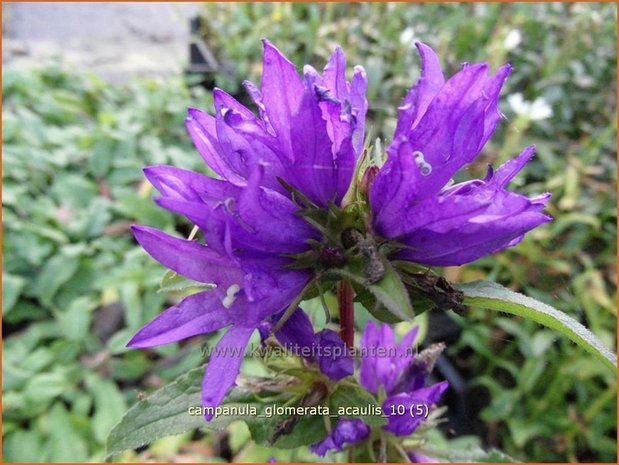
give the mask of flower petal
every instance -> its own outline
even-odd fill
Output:
[[[414,237],[408,238],[403,242],[412,249],[401,252],[401,257],[418,263],[436,266],[459,266],[473,261],[486,255],[492,254],[517,244],[522,238],[525,233],[551,220],[550,216],[534,211],[526,211],[515,215],[498,218],[488,221],[481,215],[476,222],[470,220],[458,228],[446,233],[441,234],[428,230],[417,231]],[[420,254],[415,249],[422,250]]]
[[[405,138],[401,138],[396,142],[392,143],[389,147],[387,160],[377,173],[370,188],[370,203],[374,218],[374,226],[377,232],[386,237],[395,237],[393,230],[397,228],[401,220],[402,213],[407,211],[418,194],[419,187],[422,182],[422,175],[414,158],[412,147]]]
[[[294,159],[294,152],[291,145],[291,133],[292,117],[298,112],[304,92],[303,84],[294,64],[289,61],[280,51],[267,40],[263,40],[263,67],[261,87],[262,99],[265,106],[269,121],[282,145],[284,152],[289,156],[290,160]]]
[[[272,127],[269,120],[265,105],[263,99],[262,93],[258,87],[253,83],[251,81],[245,80],[243,84],[246,90],[252,99],[255,105],[257,106],[266,131],[271,135],[275,136],[275,132]]]
[[[504,190],[505,186],[523,167],[533,154],[535,147],[528,147],[517,157],[507,162],[494,172],[490,171],[486,180],[476,180],[454,186],[435,197],[411,206],[397,222],[393,222],[382,228],[409,248],[401,251],[401,257],[423,264],[442,266],[460,265],[511,246],[519,242],[526,232],[550,220],[548,216],[540,212],[550,198],[549,194],[530,198]]]
[[[297,309],[285,322],[275,335],[278,340],[285,349],[300,356],[299,349],[306,347],[312,348],[314,341],[314,331],[310,320],[306,313],[301,309]],[[278,321],[282,314],[273,319]]]
[[[376,394],[382,384],[388,394],[392,392],[401,373],[410,363],[413,358],[413,354],[411,350],[411,345],[418,331],[417,327],[413,328],[402,340],[398,345],[395,340],[395,334],[389,325],[385,324],[376,325],[372,322],[368,322],[361,340],[361,353],[360,380],[362,385],[371,392]]]
[[[428,107],[445,82],[438,57],[432,48],[418,41],[416,45],[421,58],[422,68],[420,80],[414,86],[410,88],[401,105],[398,109],[399,113],[397,125],[393,140],[395,140],[402,136],[406,136],[411,129],[417,125],[427,110]]]
[[[346,69],[346,58],[343,51],[340,46],[337,46],[332,54],[330,59],[323,71],[323,81],[325,86],[331,90],[333,94],[338,100],[342,101],[347,98],[349,94],[349,90],[347,85],[345,73]]]
[[[363,148],[365,136],[365,122],[368,106],[368,102],[366,97],[366,93],[368,85],[367,74],[362,66],[355,66],[353,77],[351,83],[350,101],[352,106],[352,110],[355,120],[356,126],[353,135],[353,146],[357,155],[361,154]]]
[[[168,268],[190,279],[201,282],[219,285],[229,285],[233,282],[241,282],[243,276],[236,264],[227,257],[221,255],[210,248],[193,241],[176,238],[156,229],[144,226],[131,226],[136,239],[149,255]]]
[[[310,446],[310,450],[323,458],[329,450],[341,451],[346,444],[356,444],[366,439],[370,433],[370,428],[362,420],[356,419],[351,420],[340,418],[335,427],[329,435],[321,441]]]
[[[257,121],[257,119],[251,110],[250,110],[239,102],[233,97],[221,89],[217,88],[213,88],[213,97],[215,110],[217,114],[224,108],[233,110],[243,116],[243,119],[253,121]]]
[[[242,192],[235,207],[238,211],[239,220],[249,228],[244,228],[248,233],[243,234],[239,233],[234,235],[235,246],[280,254],[287,253],[296,253],[307,250],[306,240],[312,238],[318,238],[316,230],[312,228],[302,219],[294,215],[298,208],[290,199],[277,192],[262,186],[263,170],[259,166],[251,176],[248,185]]]
[[[241,363],[244,357],[244,353],[250,337],[256,327],[249,327],[237,325],[231,328],[221,339],[214,350],[206,370],[202,385],[202,405],[207,408],[210,407],[214,408],[220,405],[227,393],[229,389],[234,383],[239,372]],[[208,421],[212,419],[213,415],[208,413],[204,416]]]
[[[136,333],[126,347],[141,348],[147,348],[176,342],[190,337],[215,331],[232,324],[243,313],[232,311],[224,307],[219,293],[212,291],[206,291],[188,296],[179,303],[163,312]]]
[[[241,172],[237,171],[224,156],[224,152],[217,139],[216,124],[214,117],[194,108],[189,108],[187,117],[185,123],[187,130],[195,146],[207,165],[219,175],[234,184],[239,185],[244,185],[244,179]]]
[[[285,190],[276,177],[284,177],[286,171],[282,163],[282,159],[287,162],[286,158],[278,148],[279,142],[266,131],[254,116],[248,117],[244,114],[233,109],[221,106],[216,117],[216,125],[218,140],[222,149],[226,153],[226,157],[230,164],[247,179],[258,166],[262,166],[267,174],[262,181],[264,186],[285,193]]]
[[[155,188],[159,191],[161,195],[167,198],[179,199],[195,202],[202,202],[214,205],[219,202],[231,197],[237,197],[240,192],[239,187],[234,185],[229,182],[213,178],[196,172],[165,165],[156,165],[144,168],[144,172],[147,178]]]
[[[327,130],[327,122],[323,118],[317,94],[307,81],[298,110],[291,120],[291,146],[295,156],[293,164],[289,169],[287,174],[291,178],[284,178],[290,183],[319,205],[326,206],[329,200],[335,201],[344,194],[336,191],[334,156],[332,149],[332,143]]]
[[[397,394],[389,397],[382,403],[383,411],[388,417],[388,424],[382,428],[398,436],[407,436],[413,433],[425,418],[423,414],[416,414],[416,406],[422,405],[420,410],[425,411],[429,410],[431,406],[439,401],[442,395],[449,386],[448,381],[444,381],[412,392]],[[400,406],[404,407],[404,414],[397,413]]]
[[[321,371],[332,379],[336,381],[353,374],[354,370],[353,359],[350,355],[345,344],[336,332],[331,330],[325,329],[316,334],[316,340],[317,352],[315,358],[319,366]]]

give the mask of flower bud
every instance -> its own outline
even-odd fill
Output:
[[[379,170],[378,166],[374,165],[370,165],[364,172],[358,188],[359,192],[363,197],[367,198],[369,195],[370,188]]]

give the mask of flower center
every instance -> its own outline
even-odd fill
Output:
[[[313,269],[318,273],[328,274],[331,269],[344,269],[351,266],[362,270],[369,283],[374,283],[380,280],[385,273],[384,258],[391,242],[377,237],[371,232],[370,223],[370,214],[367,202],[361,201],[354,202],[344,207],[337,206],[331,201],[326,208],[318,206],[297,190],[280,180],[285,187],[291,192],[291,197],[300,208],[295,214],[302,218],[320,232],[320,240],[311,239],[306,242],[310,248],[304,253],[285,255],[293,260],[288,268],[299,269]]]

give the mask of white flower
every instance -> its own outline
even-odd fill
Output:
[[[506,36],[503,43],[504,47],[507,51],[513,50],[515,48],[520,44],[522,40],[522,36],[519,30],[513,28]]]
[[[543,97],[539,97],[532,102],[525,101],[521,93],[511,94],[507,99],[509,104],[516,114],[526,116],[528,119],[536,121],[546,119],[552,116],[552,109]]]

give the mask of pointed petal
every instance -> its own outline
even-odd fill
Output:
[[[222,177],[235,184],[240,185],[244,184],[243,177],[236,171],[233,168],[223,156],[223,151],[217,139],[215,123],[215,118],[195,108],[189,108],[187,117],[185,121],[186,128],[195,146],[207,165]]]
[[[292,161],[294,155],[291,145],[291,132],[292,118],[298,111],[304,91],[304,87],[295,67],[281,52],[268,41],[264,39],[263,66],[262,81],[261,85],[262,97],[270,122],[278,137],[282,142],[282,149]]]
[[[256,120],[255,115],[247,108],[239,102],[233,97],[221,89],[217,88],[213,88],[213,97],[215,109],[216,113],[219,113],[222,109],[226,108],[231,109],[240,114],[244,119],[251,120]]]
[[[202,405],[205,407],[215,407],[219,406],[225,397],[230,387],[234,384],[244,357],[244,353],[250,337],[255,329],[254,327],[234,326],[221,338],[213,352],[207,367],[202,386]],[[205,414],[207,421],[212,419],[213,414]]]
[[[217,115],[216,122],[217,133],[221,147],[225,152],[230,164],[247,179],[257,166],[264,167],[265,175],[261,183],[266,187],[285,193],[285,190],[278,181],[276,177],[283,177],[286,172],[283,162],[289,162],[286,158],[278,149],[279,142],[264,129],[253,116],[249,119],[233,109],[222,107]]]
[[[228,285],[232,282],[240,282],[242,275],[236,265],[230,259],[195,241],[190,241],[176,238],[153,228],[142,226],[133,226],[132,230],[136,239],[149,255],[168,268],[190,279],[201,282],[219,285]]]
[[[360,371],[360,380],[362,385],[371,392],[377,394],[380,385],[384,386],[388,393],[397,377],[397,373],[394,364],[394,359],[388,354],[396,348],[394,333],[391,328],[385,324],[375,325],[370,321],[365,329],[361,342],[362,356]]]
[[[363,67],[355,65],[353,77],[351,83],[350,101],[352,106],[352,111],[356,125],[353,135],[353,147],[358,157],[361,154],[365,140],[365,122],[368,106],[368,102],[366,97],[366,93],[368,84],[367,75]]]
[[[144,168],[144,173],[147,178],[160,193],[163,197],[194,202],[203,202],[207,204],[213,204],[230,197],[237,197],[240,192],[238,187],[226,181],[216,179],[191,171],[164,165],[156,165]]]
[[[394,136],[394,140],[401,136],[406,134],[417,125],[427,110],[429,105],[442,87],[445,82],[438,57],[432,48],[418,41],[416,45],[421,58],[422,68],[421,76],[419,80],[414,86],[410,88],[399,109],[399,114],[397,126]]]
[[[343,50],[337,45],[329,61],[325,67],[323,73],[323,82],[326,87],[330,89],[334,96],[341,101],[348,97],[348,92],[345,73],[346,69],[346,59]]]
[[[334,156],[332,150],[332,142],[328,134],[326,121],[322,118],[322,111],[319,105],[317,96],[313,89],[305,88],[298,112],[291,118],[291,144],[295,159],[292,167],[287,171],[291,176],[287,181],[321,206],[326,206],[329,200],[336,201],[336,184],[334,162]]]
[[[503,189],[524,167],[532,158],[535,153],[536,147],[533,145],[526,148],[516,157],[507,161],[496,170],[493,175],[490,182]]]
[[[274,136],[275,132],[269,120],[265,105],[263,99],[262,93],[258,87],[250,81],[246,80],[243,83],[246,90],[252,99],[254,103],[258,108],[261,118],[264,123],[265,130],[270,134]]]
[[[484,134],[483,138],[480,144],[479,151],[483,148],[488,140],[493,134],[498,123],[502,116],[498,109],[499,103],[499,94],[502,88],[512,71],[511,65],[505,64],[497,70],[493,77],[488,82],[484,91],[487,97],[487,100],[490,102],[485,111]]]
[[[372,321],[368,321],[360,342],[361,353],[360,376],[360,383],[369,391],[374,394],[377,393],[380,382],[377,375],[376,368],[376,348],[379,347],[380,341],[378,328]]]
[[[215,291],[206,291],[188,296],[178,304],[169,308],[137,332],[126,346],[134,348],[147,348],[176,342],[196,335],[205,334],[218,330],[231,324],[239,317],[240,313],[231,311],[223,306],[221,299]]]

